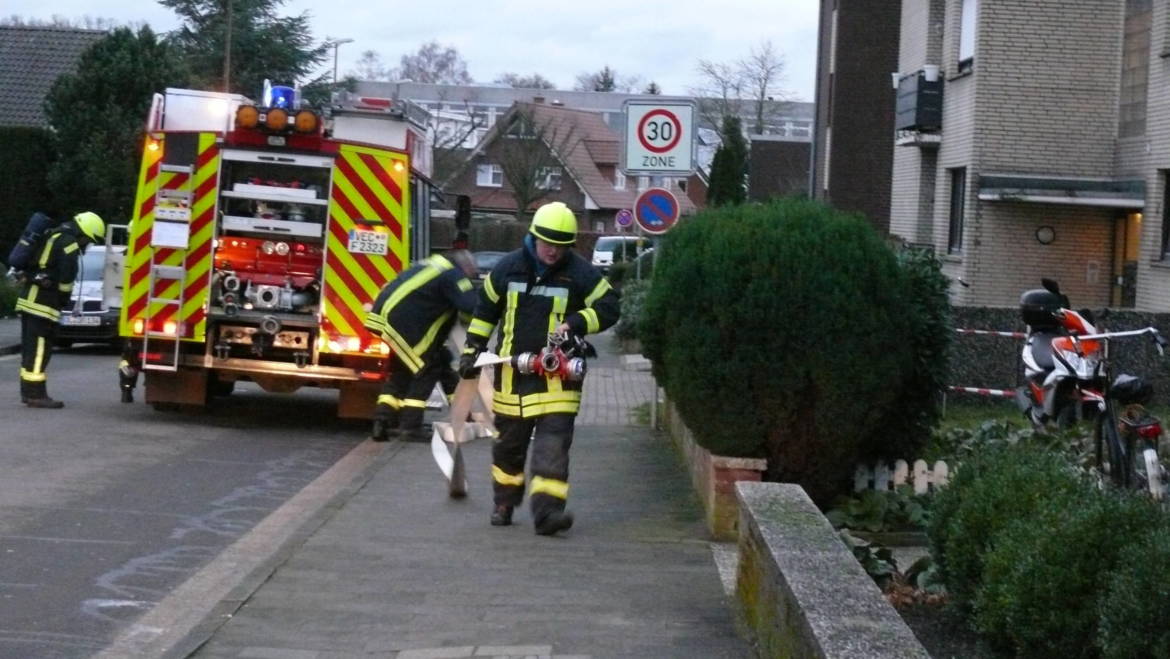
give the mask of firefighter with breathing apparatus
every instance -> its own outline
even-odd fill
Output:
[[[445,255],[434,255],[406,269],[384,287],[375,300],[364,321],[364,326],[387,343],[393,355],[390,373],[377,400],[372,436],[375,441],[385,441],[395,435],[407,441],[424,441],[428,439],[422,428],[426,400],[445,370],[450,372],[450,353],[442,345],[459,313],[468,314],[474,309],[476,297],[470,279],[476,272],[474,260],[467,250],[454,250]],[[443,388],[454,388],[445,383]]]
[[[78,214],[50,232],[34,253],[32,261],[24,271],[23,284],[14,308],[22,317],[22,359],[20,372],[21,398],[23,403],[32,408],[58,409],[64,406],[62,402],[52,399],[47,392],[46,371],[50,359],[62,307],[69,302],[79,267],[79,258],[87,244],[104,242],[105,224],[97,214],[87,211]]]
[[[560,346],[571,345],[587,334],[603,331],[614,324],[619,316],[619,296],[599,271],[571,249],[577,235],[577,221],[571,210],[560,201],[543,205],[536,211],[522,247],[505,256],[484,281],[460,361],[460,376],[466,379],[478,377],[477,359],[498,326],[499,356],[513,356],[513,360],[496,366],[493,405],[499,436],[492,445],[492,475],[495,507],[490,519],[493,526],[511,525],[513,511],[524,496],[526,455],[532,442],[530,503],[536,534],[551,535],[570,528],[574,519],[567,509],[569,451],[581,398],[584,370],[568,368]]]

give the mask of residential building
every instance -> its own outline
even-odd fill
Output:
[[[73,72],[82,53],[94,43],[107,35],[106,31],[54,27],[0,26],[0,126],[47,128],[48,122],[43,110],[45,98],[53,84],[61,74]]]
[[[639,192],[649,187],[667,187],[679,201],[681,214],[694,213],[695,206],[687,195],[688,179],[664,177],[625,177],[619,168],[620,149],[619,138],[599,113],[543,103],[515,103],[494,125],[464,161],[446,187],[447,194],[468,194],[473,209],[478,211],[517,214],[517,201],[512,181],[520,177],[534,177],[526,212],[548,201],[562,201],[577,213],[582,230],[603,233],[618,231],[614,216],[620,209],[631,209]]]
[[[359,95],[408,99],[430,110],[434,121],[434,142],[441,148],[474,148],[501,117],[508,113],[515,102],[543,104],[596,112],[619,138],[624,132],[622,105],[626,100],[697,100],[692,97],[647,95],[616,92],[598,92],[524,89],[495,85],[451,85],[402,82],[359,81],[356,88]],[[812,141],[813,103],[773,101],[766,113],[764,134],[797,141]],[[719,126],[710,124],[711,113],[699,112],[697,159],[700,170],[707,171],[719,142]],[[754,124],[750,103],[741,103],[745,127]]]
[[[1148,0],[1036,0],[1018,3],[987,0],[902,0],[900,32],[897,133],[894,154],[890,231],[910,242],[931,247],[942,258],[946,275],[969,286],[952,286],[953,300],[962,304],[1014,306],[1022,290],[1039,287],[1041,277],[1055,278],[1078,307],[1118,306],[1170,311],[1170,224],[1165,221],[1170,163],[1170,76],[1165,57],[1170,47],[1170,14],[1167,3]]]
[[[894,95],[889,74],[897,65],[901,0],[821,0],[817,66],[816,107],[816,133],[812,166],[812,195],[839,209],[861,213],[880,231],[885,232],[889,226],[894,107]]]

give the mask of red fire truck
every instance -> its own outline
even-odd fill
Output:
[[[229,394],[237,381],[250,381],[271,392],[291,392],[305,386],[339,389],[339,417],[369,418],[386,368],[387,346],[362,327],[363,318],[381,287],[412,260],[429,254],[430,149],[425,132],[425,110],[404,101],[337,94],[324,114],[300,105],[295,89],[266,86],[263,100],[257,104],[239,95],[180,89],[157,94],[150,113],[125,261],[120,329],[145,373],[145,400],[157,408],[206,405],[209,396]]]

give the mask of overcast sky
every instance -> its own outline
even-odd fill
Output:
[[[455,47],[467,62],[469,73],[478,82],[489,82],[503,72],[539,73],[563,89],[571,89],[578,73],[597,71],[607,64],[622,76],[639,76],[644,83],[654,79],[666,94],[684,94],[697,84],[696,64],[699,59],[730,63],[747,55],[751,47],[769,39],[786,64],[782,87],[799,100],[813,100],[818,0],[680,0],[653,3],[607,0],[556,3],[527,0],[388,2],[384,0],[285,0],[282,14],[309,12],[315,38],[352,38],[354,42],[339,46],[339,71],[344,77],[364,50],[376,50],[387,65],[397,65],[400,56],[431,40]],[[111,19],[120,24],[145,22],[160,32],[177,27],[174,13],[150,0],[3,0],[0,15],[36,19],[89,17]]]

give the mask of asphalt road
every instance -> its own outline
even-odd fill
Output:
[[[117,355],[89,347],[55,353],[49,369],[49,393],[67,403],[60,411],[27,409],[18,400],[18,355],[0,356],[0,657],[48,658],[89,657],[104,648],[138,618],[364,440],[366,424],[335,420],[336,392],[307,389],[292,395],[267,394],[247,383],[206,413],[160,413],[143,403],[120,405],[116,383]]]

